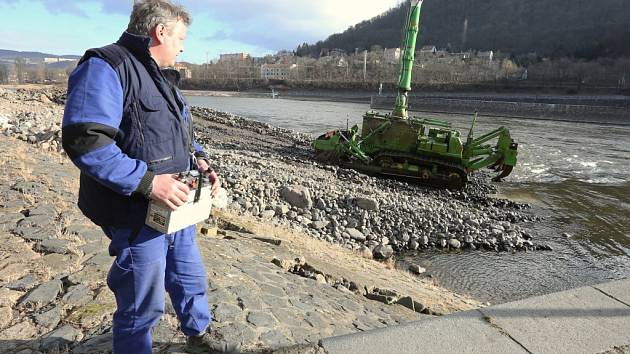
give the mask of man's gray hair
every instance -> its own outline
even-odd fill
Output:
[[[188,27],[192,20],[190,14],[180,5],[173,4],[168,0],[135,0],[127,31],[127,32],[138,35],[143,35],[147,36],[157,25],[161,24],[166,25],[172,22],[182,21]]]

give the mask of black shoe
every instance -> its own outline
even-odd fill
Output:
[[[229,342],[225,340],[221,334],[213,330],[208,331],[199,336],[195,336],[187,337],[186,348],[187,352],[192,353],[233,353],[237,354],[240,353],[241,343],[239,342]]]

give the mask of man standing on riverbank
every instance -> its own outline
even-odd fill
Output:
[[[149,199],[160,201],[174,209],[187,202],[189,190],[187,186],[173,178],[173,174],[195,168],[209,174],[214,195],[219,185],[218,176],[209,169],[206,156],[193,138],[192,121],[186,104],[177,90],[166,78],[161,69],[173,66],[177,56],[181,51],[191,19],[185,9],[166,0],[141,0],[134,3],[128,28],[115,44],[87,51],[70,77],[63,126],[63,146],[75,165],[81,170],[78,205],[84,214],[101,227],[111,240],[110,253],[116,257],[107,278],[107,284],[115,295],[117,306],[113,319],[113,353],[152,353],[151,329],[164,313],[164,288],[168,291],[190,351],[227,351],[227,345],[215,340],[206,332],[211,320],[206,294],[207,277],[195,239],[196,230],[194,225],[172,234],[163,234],[144,225]]]

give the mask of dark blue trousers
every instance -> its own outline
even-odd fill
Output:
[[[168,292],[184,333],[188,336],[199,335],[205,331],[211,320],[206,294],[207,284],[207,277],[195,239],[195,225],[172,234],[163,234],[144,225],[140,230],[109,228],[103,229],[111,238],[110,251],[117,256],[107,276],[107,284],[116,297],[117,309],[113,316],[113,352],[117,354],[132,353],[139,354],[152,353],[151,328],[156,325],[164,311],[165,304],[164,289]],[[134,233],[138,234],[133,241],[129,243],[130,236]]]

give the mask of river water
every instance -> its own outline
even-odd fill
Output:
[[[610,126],[565,122],[489,117],[480,117],[476,126],[477,135],[502,125],[508,126],[513,137],[519,144],[519,162],[511,175],[499,185],[499,196],[527,203],[532,206],[531,212],[545,217],[545,221],[525,226],[532,229],[537,242],[550,244],[555,251],[541,252],[498,253],[483,251],[448,252],[439,250],[407,254],[401,257],[401,263],[413,263],[423,265],[438,283],[451,289],[491,303],[499,303],[630,276],[630,127]],[[304,101],[256,98],[190,96],[188,100],[193,105],[209,107],[285,128],[317,135],[325,131],[360,123],[362,115],[370,108],[368,104]],[[472,116],[419,113],[419,116],[448,120],[466,136]]]

